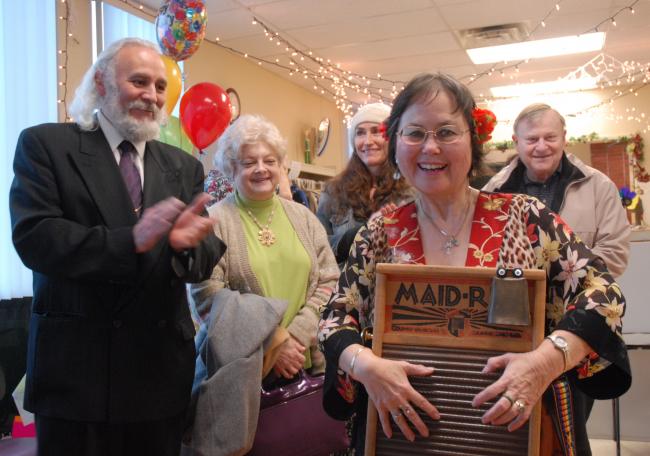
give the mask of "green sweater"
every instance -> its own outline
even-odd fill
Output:
[[[334,258],[324,228],[312,212],[300,204],[280,198],[274,199],[280,205],[297,238],[309,258],[308,280],[300,287],[295,287],[295,278],[289,283],[296,288],[304,291],[304,302],[286,328],[302,345],[316,349],[316,336],[320,313],[320,307],[326,304],[339,277],[340,272]],[[227,246],[227,250],[215,268],[211,278],[201,283],[192,285],[191,292],[199,315],[203,318],[209,314],[214,294],[224,286],[245,293],[253,293],[267,297],[263,283],[264,279],[259,280],[255,271],[255,261],[247,243],[245,216],[241,216],[236,201],[236,196],[232,194],[208,209],[210,216],[216,220],[215,233]],[[257,220],[264,226],[267,222],[268,216],[261,213]],[[277,237],[275,222],[272,222],[272,228]],[[294,251],[287,251],[282,254],[294,255]],[[275,218],[281,213],[277,208]],[[259,229],[255,225],[255,236]]]

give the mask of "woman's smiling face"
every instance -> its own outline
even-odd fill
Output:
[[[439,196],[452,196],[457,192],[464,192],[468,184],[468,175],[471,165],[471,139],[468,126],[461,110],[457,110],[456,103],[445,91],[441,90],[432,98],[417,100],[406,109],[400,118],[396,148],[396,158],[401,173],[414,188],[422,194],[434,199]],[[452,144],[439,144],[432,133],[428,133],[425,142],[419,145],[407,145],[399,134],[404,127],[417,126],[427,131],[440,131],[441,127],[448,126],[462,133],[458,141]]]
[[[364,164],[370,169],[380,167],[386,162],[388,154],[387,151],[387,143],[381,131],[379,123],[371,122],[363,122],[358,125],[354,132],[354,140],[355,152]]]
[[[271,198],[275,192],[275,188],[279,181],[281,171],[279,155],[274,151],[264,142],[259,142],[252,144],[246,144],[242,147],[234,168],[235,172],[234,180],[235,186],[240,193],[245,197],[252,200],[266,200]]]

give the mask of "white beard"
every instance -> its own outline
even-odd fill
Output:
[[[118,94],[117,90],[112,87],[107,87],[107,93],[103,100],[101,108],[103,113],[110,121],[119,133],[127,140],[134,143],[156,139],[159,137],[161,125],[167,124],[167,114],[165,110],[160,108],[154,103],[149,103],[139,100],[131,102],[124,108],[119,105]],[[129,109],[141,109],[153,111],[153,119],[146,119],[140,120],[133,118],[129,113]]]

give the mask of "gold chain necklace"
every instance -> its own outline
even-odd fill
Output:
[[[464,225],[469,213],[469,209],[471,201],[471,191],[468,196],[467,204],[464,210],[465,214],[455,233],[450,233],[439,226],[434,220],[424,209],[419,199],[417,201],[417,206],[419,209],[432,224],[446,239],[443,244],[442,248],[445,252],[446,255],[451,255],[451,248],[458,247],[460,243],[457,238]]]
[[[261,224],[248,208],[245,209],[247,213],[255,224],[259,229],[258,234],[258,241],[264,246],[269,247],[275,243],[276,239],[275,235],[271,229],[270,230],[270,225],[274,216],[275,208],[272,209],[267,220],[267,224],[263,227]]]

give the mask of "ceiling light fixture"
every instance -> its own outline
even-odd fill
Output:
[[[530,41],[511,44],[469,49],[465,50],[474,64],[482,64],[506,61],[515,61],[534,58],[542,58],[554,56],[588,52],[600,50],[604,46],[606,34],[603,32],[597,32],[580,35]]]
[[[517,97],[551,93],[566,92],[594,89],[598,86],[598,78],[594,77],[584,77],[575,79],[560,79],[553,81],[549,81],[524,84],[519,84],[493,87],[490,89],[494,97]]]

